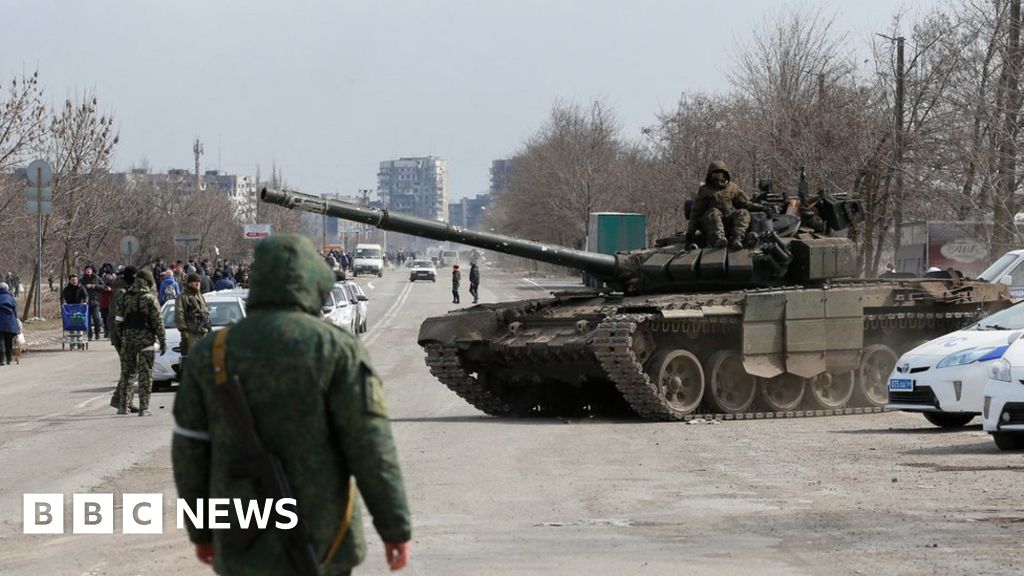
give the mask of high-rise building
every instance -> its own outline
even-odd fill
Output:
[[[448,214],[448,169],[446,160],[438,157],[409,157],[381,162],[378,174],[378,194],[386,208],[391,210],[437,221],[446,221]]]
[[[207,170],[201,180],[207,190],[215,189],[221,191],[232,201],[235,219],[241,223],[254,223],[256,219],[258,185],[255,177],[230,174],[217,170]]]
[[[497,196],[507,190],[508,184],[514,173],[514,159],[499,159],[492,161],[490,172],[490,193]]]
[[[463,198],[460,200],[454,201],[449,204],[449,223],[455,226],[459,226],[471,230],[481,230],[480,222],[490,203],[491,198],[491,194],[479,194],[472,198]]]

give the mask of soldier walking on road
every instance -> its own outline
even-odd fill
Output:
[[[459,291],[461,279],[461,272],[458,265],[453,265],[452,270],[452,285],[453,303],[460,303]]]
[[[473,303],[478,303],[478,291],[480,280],[479,266],[475,260],[471,262],[471,266],[469,274],[469,291],[473,298]]]
[[[120,276],[114,280],[110,301],[110,308],[108,313],[110,318],[110,341],[117,351],[119,359],[119,364],[124,361],[124,354],[120,334],[120,325],[124,318],[121,308],[124,295],[129,287],[134,283],[137,270],[134,266],[127,266],[121,272]],[[124,382],[124,375],[122,371],[119,382],[112,395],[110,406],[114,408],[120,408],[121,391],[123,387],[131,389],[135,386],[134,382]],[[132,412],[137,412],[137,408],[130,404],[128,409]]]
[[[334,276],[307,238],[296,235],[273,235],[256,246],[246,318],[201,340],[189,355],[174,404],[173,469],[179,496],[192,507],[213,497],[268,498],[266,484],[257,489],[252,477],[232,475],[228,468],[240,463],[276,460],[297,503],[299,523],[293,530],[240,531],[199,528],[185,520],[198,559],[223,574],[271,575],[321,572],[326,575],[346,575],[365,558],[365,541],[356,492],[357,488],[384,544],[386,560],[392,571],[402,568],[408,562],[411,520],[381,384],[358,337],[320,319],[321,305],[334,283]],[[251,535],[255,538],[247,548],[232,544]],[[302,560],[307,569],[301,572],[295,565]]]
[[[166,353],[165,331],[156,298],[151,291],[155,283],[152,273],[148,269],[137,272],[135,281],[123,296],[120,306],[120,314],[123,318],[119,327],[119,337],[122,344],[121,367],[121,379],[119,383],[120,404],[117,414],[127,414],[132,397],[131,383],[133,379],[138,378],[139,416],[151,415],[149,403],[152,386],[152,371],[154,359],[153,343],[158,340],[161,355]]]
[[[180,352],[183,366],[185,357],[198,341],[211,330],[210,314],[205,299],[200,290],[201,286],[201,280],[199,274],[191,273],[187,278],[186,286],[181,295],[177,298],[175,306],[175,325],[181,334]]]

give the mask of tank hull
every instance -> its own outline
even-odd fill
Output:
[[[887,400],[887,378],[899,356],[916,345],[969,324],[1010,304],[1004,287],[980,282],[923,279],[907,281],[842,281],[822,287],[643,296],[613,296],[590,293],[560,294],[550,298],[476,306],[425,320],[418,336],[432,374],[461,397],[487,414],[573,416],[588,414],[632,415],[646,420],[741,419],[843,414],[881,411]]]

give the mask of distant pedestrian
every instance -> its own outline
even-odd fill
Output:
[[[458,265],[453,265],[452,272],[452,285],[453,303],[460,303],[459,291],[461,279],[461,272]]]
[[[106,330],[100,326],[104,324],[100,305],[101,296],[104,290],[105,284],[103,280],[94,270],[92,266],[85,266],[83,275],[80,280],[87,292],[88,296],[87,300],[90,325],[89,330],[87,335],[89,340],[99,340],[101,332]]]
[[[73,272],[69,277],[69,284],[61,291],[60,298],[61,304],[78,304],[87,303],[88,299],[88,294],[85,288],[79,282],[79,276]]]
[[[113,285],[116,279],[112,269],[108,269],[102,276],[104,284],[102,293],[100,295],[99,306],[102,323],[104,338],[109,338],[110,326],[112,321],[109,314],[111,298],[113,294],[114,287]]]
[[[20,332],[17,316],[17,304],[14,296],[10,294],[7,282],[0,282],[0,365],[11,365],[13,358],[13,344],[15,336]]]
[[[173,271],[168,268],[163,274],[163,278],[159,285],[158,293],[159,303],[162,306],[167,300],[174,300],[180,295],[181,291],[180,285],[178,283],[174,278]]]
[[[214,273],[213,280],[213,287],[215,291],[224,290],[229,290],[235,288],[235,284],[229,276],[225,275],[222,271],[219,270]]]
[[[53,292],[55,291],[54,284],[54,278],[52,272],[48,275],[48,283],[49,289],[52,293]]]
[[[473,298],[473,303],[477,303],[479,298],[478,293],[480,278],[479,268],[476,261],[472,261],[469,276],[469,291]]]

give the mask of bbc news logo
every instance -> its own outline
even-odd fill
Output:
[[[294,498],[253,500],[236,498],[223,498],[197,499],[194,505],[179,497],[176,501],[176,529],[186,529],[186,519],[198,528],[229,529],[234,515],[235,524],[244,529],[252,527],[263,530],[269,527],[285,530],[294,528],[298,522],[297,504]],[[113,534],[116,512],[113,494],[74,493],[72,497],[71,517],[73,534]],[[23,493],[23,534],[63,534],[65,530],[65,495],[60,493]],[[163,534],[163,493],[124,493],[121,500],[121,529],[124,534]]]

